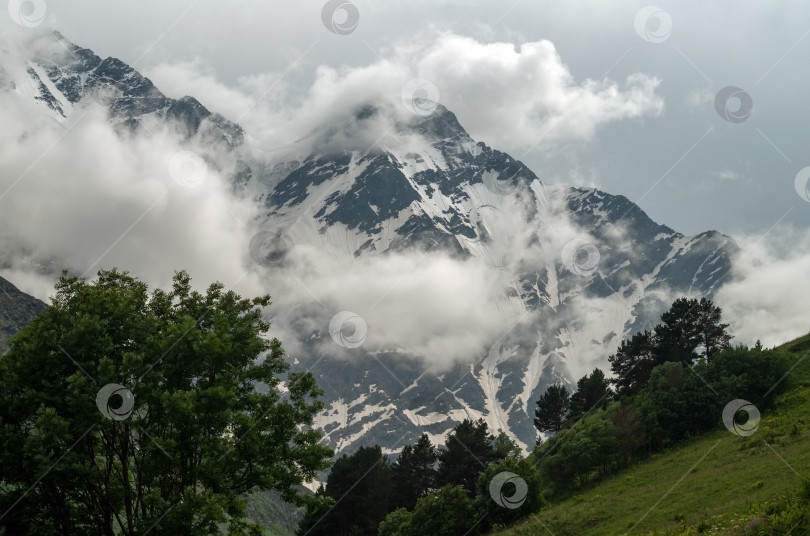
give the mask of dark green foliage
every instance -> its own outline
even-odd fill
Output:
[[[418,499],[426,495],[435,489],[436,470],[435,466],[438,459],[436,450],[426,433],[422,435],[416,444],[405,446],[397,461],[392,465],[393,494],[391,508],[403,507],[410,510],[414,508]]]
[[[705,298],[696,299],[678,298],[661,318],[662,323],[655,327],[655,350],[658,363],[669,361],[691,364],[699,357],[709,361],[718,353],[728,348],[731,337],[727,332],[728,324],[721,323],[721,309]]]
[[[731,335],[727,333],[728,324],[721,323],[721,309],[705,298],[701,298],[696,307],[697,311],[697,331],[699,343],[698,355],[707,361],[711,361],[717,354],[729,348],[730,346]]]
[[[473,501],[461,487],[453,485],[446,485],[436,493],[422,498],[418,501],[411,518],[408,536],[457,536],[461,535],[476,536],[480,533],[478,527],[480,520]]]
[[[260,310],[270,302],[268,296],[247,300],[215,283],[203,294],[193,291],[187,273],[176,273],[171,292],[156,290],[150,295],[145,285],[123,272],[101,270],[95,283],[72,277],[60,278],[51,306],[14,337],[10,352],[0,359],[0,511],[0,524],[8,534],[193,534],[259,534],[259,528],[245,521],[245,494],[274,488],[288,501],[302,503],[295,488],[325,468],[332,451],[318,444],[320,433],[308,427],[323,405],[313,399],[320,394],[310,374],[288,374],[286,401],[277,386],[288,369],[280,341],[261,338],[268,328]],[[134,412],[118,421],[105,417],[96,405],[96,396],[102,386],[121,384],[134,395]],[[124,399],[117,395],[110,399],[109,408],[118,408]]]
[[[700,342],[698,326],[697,300],[684,298],[680,298],[675,301],[667,312],[663,313],[661,317],[662,323],[657,325],[655,329],[655,342],[657,359],[658,363],[669,361],[673,362],[690,363],[697,358],[696,350]]]
[[[579,379],[577,383],[577,390],[570,396],[568,418],[575,421],[579,419],[587,413],[595,409],[600,408],[604,409],[611,398],[612,393],[610,389],[609,383],[601,369],[595,368],[590,375],[586,375]]]
[[[411,528],[412,512],[404,508],[398,508],[390,513],[379,525],[378,536],[409,536],[411,533]]]
[[[496,461],[500,461],[509,458],[522,458],[522,452],[517,443],[508,436],[505,432],[501,432],[495,438],[492,445],[493,451],[493,459]]]
[[[628,340],[622,341],[616,353],[608,358],[614,378],[613,383],[616,387],[617,395],[622,396],[635,394],[647,386],[651,372],[656,364],[657,358],[655,351],[653,335],[648,329],[634,335]]]
[[[325,488],[319,491],[319,496],[327,499],[322,505],[308,510],[306,515],[300,524],[298,533],[313,536],[369,536],[376,535],[379,523],[384,519],[389,510],[391,483],[391,468],[379,445],[372,447],[361,447],[351,456],[343,455],[336,461],[329,474]]]
[[[438,455],[439,465],[436,480],[437,486],[444,486],[448,484],[458,485],[471,497],[475,496],[478,477],[494,459],[493,442],[494,438],[489,432],[486,422],[481,419],[477,421],[466,419],[448,435],[445,447],[440,447]]]
[[[554,483],[559,492],[572,487],[575,483],[584,484],[588,482],[594,473],[606,474],[614,469],[618,461],[620,446],[615,426],[606,416],[604,412],[600,413],[583,420],[573,427],[551,438],[543,447],[540,454],[543,462],[541,466],[547,478]]]
[[[536,404],[534,423],[539,432],[558,432],[563,426],[567,417],[570,398],[569,392],[565,386],[558,384],[549,386],[546,391],[539,399]]]
[[[641,412],[637,407],[626,405],[619,405],[615,410],[611,416],[611,421],[614,426],[618,443],[618,458],[617,462],[620,467],[625,467],[642,453],[644,447],[647,443],[647,435]]]
[[[744,347],[730,348],[730,337],[720,319],[720,309],[710,301],[681,298],[675,301],[653,333],[644,331],[623,342],[614,355],[609,358],[619,398],[608,406],[609,393],[604,375],[598,369],[577,381],[577,391],[570,397],[568,426],[535,449],[534,457],[547,480],[552,483],[555,493],[564,495],[587,483],[595,476],[604,476],[654,451],[721,425],[724,407],[732,400],[743,399],[752,403],[760,410],[767,408],[775,395],[785,386],[780,380],[788,369],[783,354],[757,346],[750,350]],[[549,397],[547,392],[539,406],[545,406]],[[594,414],[588,414],[591,408],[598,409]]]
[[[652,448],[698,434],[720,424],[723,409],[727,403],[735,399],[743,399],[753,403],[761,410],[768,407],[775,395],[785,387],[784,383],[776,383],[787,370],[785,358],[778,352],[771,350],[750,350],[742,348],[732,348],[716,354],[709,363],[701,362],[689,368],[677,363],[665,363],[654,369],[642,406],[648,430],[648,436],[655,439]]]
[[[480,476],[478,482],[478,493],[477,500],[479,513],[483,518],[482,526],[486,528],[509,525],[525,518],[538,511],[545,503],[541,491],[543,487],[541,476],[534,463],[527,459],[516,457],[509,457],[496,464],[490,465]],[[511,508],[500,505],[492,498],[492,491],[503,495],[502,503],[511,506],[516,506],[523,495],[516,497],[517,488],[515,483],[507,481],[500,489],[490,490],[490,486],[496,476],[504,472],[513,473],[525,482],[526,486],[525,501],[518,508]]]

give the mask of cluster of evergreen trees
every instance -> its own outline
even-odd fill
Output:
[[[675,301],[653,331],[645,330],[622,342],[610,359],[612,379],[598,368],[579,379],[572,394],[565,385],[551,385],[537,402],[534,424],[540,432],[553,433],[546,443],[539,441],[530,457],[523,459],[517,446],[503,433],[494,438],[484,421],[463,421],[448,436],[445,445],[436,447],[425,434],[415,444],[406,446],[393,464],[378,446],[362,448],[337,460],[299,527],[299,535],[361,535],[402,536],[477,534],[514,522],[538,510],[547,498],[565,496],[599,476],[606,475],[681,439],[701,433],[720,424],[724,404],[741,397],[764,409],[777,391],[787,363],[779,352],[760,348],[731,347],[727,324],[721,323],[721,310],[710,301],[682,298]],[[514,510],[496,504],[489,487],[495,476],[507,470],[527,482],[527,501]],[[514,485],[502,492],[509,498],[516,490]]]
[[[699,434],[719,424],[724,406],[730,401],[740,398],[753,402],[760,409],[767,406],[780,386],[777,382],[786,370],[785,358],[776,352],[763,350],[758,343],[753,349],[730,346],[731,335],[727,331],[728,325],[721,322],[721,310],[709,300],[680,298],[674,302],[653,331],[645,330],[622,342],[615,354],[609,357],[613,378],[608,380],[599,368],[580,379],[573,395],[562,385],[551,385],[536,403],[535,425],[539,431],[555,434],[547,442],[536,447],[533,456],[552,493],[564,494],[598,476],[607,474],[657,450],[685,438]]]
[[[727,331],[728,325],[721,322],[721,309],[705,298],[697,299],[678,298],[672,305],[670,309],[661,316],[661,323],[656,326],[653,331],[645,330],[634,335],[628,340],[622,341],[616,353],[608,358],[614,378],[609,381],[599,368],[578,380],[576,391],[571,395],[563,384],[550,386],[537,402],[534,424],[540,432],[557,432],[565,427],[569,427],[589,411],[605,407],[614,395],[621,397],[638,393],[647,387],[653,368],[669,361],[689,366],[700,360],[707,362],[721,351],[728,349],[731,336]],[[615,394],[610,387],[611,382],[615,387]]]
[[[359,535],[409,536],[429,534],[476,534],[495,525],[514,521],[539,509],[541,503],[539,474],[531,462],[522,458],[520,449],[504,432],[494,437],[483,420],[474,421],[467,419],[452,430],[443,446],[435,447],[424,433],[415,444],[405,446],[394,463],[390,463],[379,446],[359,448],[353,455],[344,455],[335,462],[325,484],[316,493],[318,500],[308,510],[299,527],[298,534],[312,536]],[[509,471],[518,475],[526,482],[528,489],[526,500],[519,508],[509,509],[497,505],[490,495],[489,486],[494,476],[503,471]],[[502,490],[507,497],[515,493],[513,488]]]

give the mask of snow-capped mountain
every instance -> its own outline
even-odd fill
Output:
[[[311,369],[327,392],[328,409],[319,422],[339,449],[373,441],[391,447],[426,430],[438,441],[462,418],[485,418],[493,430],[508,430],[524,447],[536,440],[532,420],[534,402],[550,383],[575,381],[571,364],[598,363],[601,367],[625,336],[654,323],[673,295],[690,294],[709,295],[727,276],[735,246],[731,239],[713,231],[689,238],[650,220],[641,209],[625,198],[596,190],[545,185],[522,163],[469,137],[452,112],[439,105],[432,114],[396,125],[394,134],[380,141],[375,151],[313,156],[277,165],[283,176],[264,197],[269,222],[284,229],[284,240],[271,241],[266,253],[278,264],[294,243],[314,244],[337,255],[364,257],[408,250],[444,250],[448,255],[476,258],[503,275],[502,311],[492,310],[493,317],[518,310],[522,322],[493,339],[489,348],[469,362],[435,374],[405,350],[355,349],[350,361],[315,352],[315,341],[328,336],[325,330],[300,334],[305,345],[295,353],[304,368]],[[347,121],[358,129],[386,109],[368,105],[357,109]]]
[[[341,262],[421,252],[485,266],[499,284],[496,306],[488,312],[494,325],[508,319],[479,353],[446,367],[434,367],[417,350],[399,345],[363,345],[362,334],[340,331],[350,318],[314,310],[310,302],[271,312],[274,323],[283,324],[292,340],[283,340],[297,370],[312,370],[325,394],[326,409],[317,422],[338,450],[376,442],[393,452],[425,431],[441,443],[446,432],[466,417],[485,419],[494,431],[504,430],[528,449],[536,440],[531,418],[535,401],[550,383],[575,381],[577,373],[604,363],[625,336],[654,323],[674,295],[711,295],[726,278],[736,246],[731,239],[714,231],[688,237],[656,223],[628,199],[596,190],[546,184],[517,159],[472,139],[449,109],[424,100],[393,104],[382,98],[349,110],[333,124],[325,125],[281,156],[264,157],[247,142],[243,128],[210,111],[192,97],[168,99],[144,76],[115,58],[103,59],[56,34],[52,35],[63,51],[26,57],[0,72],[3,87],[39,104],[58,121],[68,120],[91,101],[107,106],[111,123],[135,131],[148,121],[163,120],[187,138],[202,139],[231,153],[238,162],[232,178],[236,192],[254,197],[265,215],[249,253],[272,271],[297,270],[295,248],[314,248]],[[380,124],[387,125],[366,144],[347,141],[378,130]],[[347,340],[329,350],[330,339]]]

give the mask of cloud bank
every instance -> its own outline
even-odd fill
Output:
[[[380,95],[396,100],[418,97],[434,98],[457,114],[462,124],[474,138],[510,151],[528,150],[536,146],[547,147],[559,142],[591,140],[601,126],[616,121],[658,116],[665,106],[662,97],[656,93],[661,80],[636,72],[620,83],[609,79],[577,81],[550,41],[544,40],[516,44],[505,42],[485,42],[446,32],[423,42],[401,44],[383,51],[376,61],[363,67],[318,67],[310,87],[303,93],[284,82],[284,72],[241,78],[238,87],[226,87],[199,61],[158,65],[146,70],[150,78],[169,95],[177,97],[192,93],[211,108],[242,124],[268,147],[282,147],[330,122],[342,112]],[[421,89],[415,95],[409,91],[415,86]],[[423,84],[408,84],[413,80],[423,80]]]

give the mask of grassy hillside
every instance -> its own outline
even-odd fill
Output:
[[[682,443],[582,490],[578,494],[551,505],[526,522],[497,533],[502,536],[549,534],[557,536],[574,535],[638,534],[677,535],[706,534],[785,534],[792,528],[792,535],[807,534],[806,520],[796,525],[800,515],[790,517],[781,512],[792,507],[806,510],[807,506],[797,507],[804,479],[810,479],[810,357],[810,334],[778,348],[792,355],[792,369],[785,379],[790,388],[777,397],[772,409],[762,412],[759,429],[750,437],[739,437],[722,428]]]

